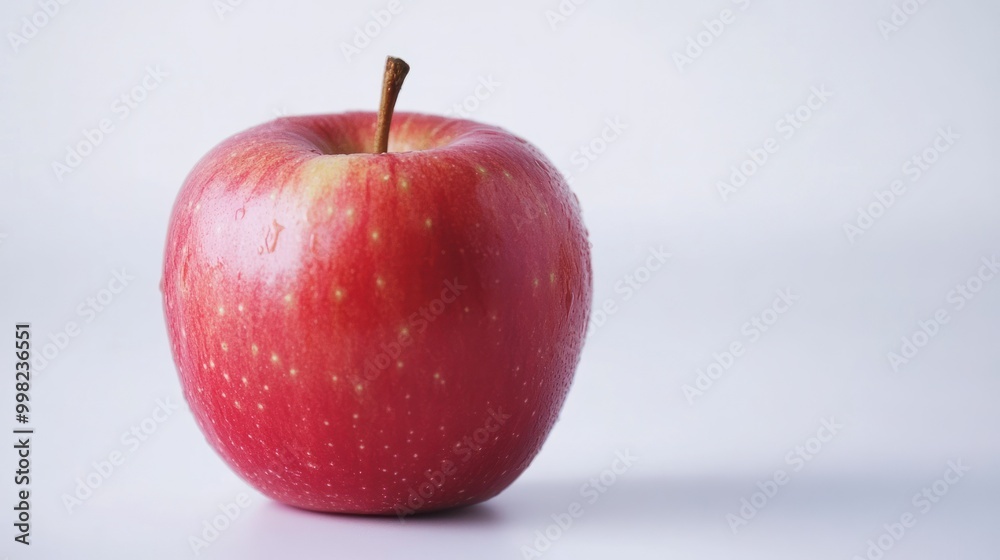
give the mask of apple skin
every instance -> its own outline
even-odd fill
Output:
[[[388,154],[369,154],[375,130],[376,113],[361,112],[282,118],[239,133],[217,146],[198,163],[179,192],[169,223],[161,288],[171,349],[187,401],[207,440],[236,473],[264,494],[291,506],[327,512],[403,515],[477,503],[497,495],[526,469],[555,423],[579,359],[591,306],[592,278],[589,247],[577,200],[553,165],[532,145],[501,129],[469,121],[406,113],[393,116]]]

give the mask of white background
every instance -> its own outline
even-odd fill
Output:
[[[878,25],[894,13],[891,0],[823,2],[760,0],[585,2],[553,27],[545,16],[559,1],[411,2],[361,52],[347,60],[341,50],[386,2],[249,1],[220,16],[211,0],[168,2],[71,2],[16,51],[8,42],[40,5],[20,0],[0,6],[0,116],[0,326],[28,319],[41,342],[75,320],[82,329],[33,380],[33,523],[30,548],[12,542],[14,441],[0,445],[1,558],[188,558],[189,538],[243,492],[252,505],[200,555],[207,558],[516,558],[579,496],[579,488],[626,450],[640,459],[543,552],[544,558],[853,558],[906,511],[917,519],[884,558],[997,558],[998,532],[1000,277],[957,311],[948,292],[976,275],[981,260],[1000,253],[998,166],[1000,4],[984,0],[930,0],[886,38]],[[442,114],[474,93],[482,77],[499,84],[470,115],[531,140],[573,178],[594,247],[595,307],[610,299],[618,311],[591,332],[562,417],[537,460],[512,487],[483,506],[407,521],[320,515],[285,508],[252,491],[212,453],[183,404],[81,505],[68,514],[62,497],[121,445],[120,434],[149,417],[160,398],[184,403],[167,345],[158,287],[167,217],[184,176],[206,151],[229,135],[276,116],[375,108],[385,54],[403,56],[412,66],[398,109]],[[116,127],[73,172],[58,179],[51,166],[105,117]],[[894,371],[887,356],[940,308],[951,318],[911,360]],[[781,147],[737,192],[723,199],[717,185],[770,137]],[[791,479],[735,534],[727,518],[780,468]],[[747,349],[699,398],[687,399],[683,388],[735,341]],[[780,288],[800,298],[760,339],[750,343],[741,326],[769,308]],[[910,500],[958,460],[972,468],[925,514]],[[861,234],[849,239],[844,229],[897,178],[907,189]],[[915,182],[902,168],[949,126],[960,138]],[[123,268],[135,279],[90,323],[76,310]],[[832,417],[844,427],[799,471],[785,458]],[[614,289],[660,246],[673,255],[629,300]],[[777,130],[779,119],[806,103],[814,86],[834,93],[789,139]],[[735,19],[688,65],[674,57],[725,8]],[[148,65],[168,74],[124,120],[111,104],[143,80]],[[608,118],[627,127],[585,171],[572,154],[602,133]],[[13,428],[12,375],[5,375],[0,428]]]

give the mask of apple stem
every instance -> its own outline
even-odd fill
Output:
[[[388,142],[389,130],[395,104],[404,80],[409,70],[409,65],[401,59],[388,55],[386,62],[380,103],[377,120],[374,149],[374,153],[386,153],[388,149]]]

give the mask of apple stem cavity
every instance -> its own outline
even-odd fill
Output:
[[[388,149],[388,138],[394,107],[404,80],[410,68],[406,62],[396,57],[388,56],[386,62],[380,103],[377,120],[374,148],[374,153],[386,153]]]

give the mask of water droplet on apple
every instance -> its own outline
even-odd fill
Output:
[[[238,221],[244,218],[245,214],[246,214],[246,210],[245,206],[237,210],[235,215],[235,219]]]

